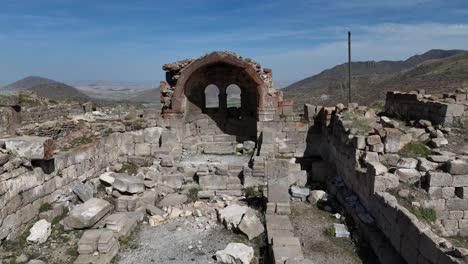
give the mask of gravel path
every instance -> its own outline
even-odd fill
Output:
[[[183,226],[183,224],[165,224],[160,226],[154,227],[145,224],[141,229],[136,236],[125,248],[120,251],[117,263],[126,264],[162,263],[179,264],[193,263],[198,264],[216,263],[213,257],[217,250],[223,249],[231,242],[241,242],[246,243],[245,239],[227,230],[222,226],[218,224],[214,225],[211,229],[202,231],[189,226]]]

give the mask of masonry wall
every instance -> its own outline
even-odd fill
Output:
[[[146,157],[165,156],[173,150],[173,143],[161,144],[161,139],[168,143],[174,136],[175,132],[158,128],[148,128],[143,130],[123,133],[115,133],[94,143],[76,148],[72,150],[55,155],[53,160],[43,162],[44,168],[51,166],[55,168],[52,173],[45,173],[42,168],[36,167],[31,169],[21,166],[9,171],[0,174],[0,242],[5,239],[14,239],[26,229],[38,216],[41,205],[47,203],[52,204],[58,201],[66,201],[74,185],[98,177],[107,167],[119,162],[133,161],[137,158],[141,159]],[[10,161],[15,158],[11,156]]]
[[[402,118],[413,120],[417,120],[422,119],[431,121],[434,124],[451,124],[464,115],[465,110],[466,94],[462,94],[454,95],[456,99],[459,96],[459,100],[438,100],[431,96],[423,93],[412,92],[408,93],[392,92],[388,92],[386,97],[385,110],[386,114]]]
[[[24,110],[21,114],[22,120],[22,124],[24,125],[37,123],[39,119],[40,120],[53,120],[55,121],[64,119],[71,115],[77,115],[85,113],[83,106],[80,104],[59,104],[55,105],[50,105],[31,107]]]
[[[348,207],[350,202],[354,203],[352,210],[358,214],[357,219],[368,228],[377,227],[384,235],[395,251],[404,258],[407,263],[463,263],[463,260],[452,257],[453,249],[443,248],[440,242],[444,240],[433,233],[430,228],[422,223],[410,212],[396,201],[395,197],[384,191],[398,186],[398,178],[392,174],[386,173],[385,167],[381,167],[378,158],[378,153],[369,151],[367,136],[359,136],[350,134],[341,118],[331,109],[322,109],[316,120],[315,124],[321,128],[321,134],[315,132],[314,140],[308,142],[308,147],[313,148],[319,146],[320,155],[332,166],[336,169],[336,175],[352,193],[356,194],[359,199],[357,203],[351,199],[352,194],[347,195],[348,199],[342,198]],[[392,251],[387,249],[384,243],[371,243],[375,253],[383,263],[394,263],[387,253]],[[312,172],[312,179],[317,176]],[[374,161],[371,157],[377,157]]]

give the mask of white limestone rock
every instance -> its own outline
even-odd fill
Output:
[[[69,227],[78,229],[87,228],[92,226],[96,223],[109,212],[112,206],[108,201],[102,199],[96,198],[92,198],[81,205],[76,206],[64,220],[65,225]]]
[[[46,242],[51,233],[51,223],[44,219],[41,219],[33,225],[33,226],[30,230],[30,234],[27,238],[27,241],[31,243],[40,244]]]
[[[315,204],[326,197],[327,193],[325,191],[319,190],[313,190],[309,192],[311,193],[310,194],[308,200],[311,204]]]
[[[216,252],[216,258],[219,263],[226,264],[250,264],[254,256],[254,252],[253,248],[241,243],[229,243],[225,249]]]
[[[263,225],[253,210],[248,210],[247,212],[242,219],[239,225],[239,230],[242,232],[251,240],[255,238],[264,232],[264,227]]]
[[[248,208],[247,206],[241,206],[237,204],[232,204],[222,209],[218,210],[218,217],[219,219],[229,230],[233,228],[237,228],[241,221],[243,216],[247,212]]]
[[[343,224],[334,223],[335,235],[335,237],[342,237],[349,238],[350,236],[350,234],[345,225]]]

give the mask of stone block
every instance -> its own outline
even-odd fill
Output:
[[[112,206],[109,202],[102,199],[96,198],[92,198],[84,203],[75,207],[70,213],[69,216],[64,219],[66,226],[73,228],[80,229],[90,227],[96,223],[109,212]]]
[[[285,203],[276,203],[276,213],[279,215],[290,215],[291,213],[291,208],[289,202]]]
[[[151,144],[147,143],[136,143],[135,146],[135,155],[138,156],[150,156],[152,153],[151,148]]]
[[[94,188],[91,184],[87,183],[89,184],[78,183],[80,184],[75,185],[72,190],[78,197],[82,202],[85,202],[94,197],[95,192]]]
[[[381,139],[379,135],[370,135],[372,136],[368,136],[366,141],[367,141],[368,146],[369,145],[374,145],[382,143]]]
[[[430,171],[426,173],[426,180],[428,184],[429,187],[447,187],[452,186],[453,181],[452,179],[452,175],[446,173]]]
[[[402,135],[401,131],[395,128],[385,128],[386,135],[384,139],[384,145],[386,154],[387,153],[396,153],[403,147],[402,144],[401,139]]]
[[[132,217],[132,213],[116,213],[108,216],[104,219],[105,227],[115,233],[117,237],[123,236],[127,236],[136,228],[137,224],[137,217]]]
[[[454,187],[468,187],[468,175],[453,175],[452,177],[453,181],[452,183]]]
[[[452,160],[447,162],[447,171],[452,174],[455,175],[468,175],[468,164],[466,161],[462,160]]]
[[[451,211],[461,211],[468,210],[468,201],[467,199],[463,199],[456,198],[452,199],[447,199],[446,204],[447,209]]]
[[[5,143],[5,148],[18,155],[27,159],[33,160],[34,159],[48,159],[52,158],[54,149],[53,140],[47,137],[27,136],[23,136],[19,137],[15,137],[9,138],[4,139]]]
[[[125,174],[113,174],[114,180],[113,184],[112,182],[112,187],[120,192],[125,193],[133,193],[131,194],[144,192],[145,190],[144,180],[138,177]]]
[[[420,180],[421,176],[421,174],[418,170],[414,169],[410,169],[398,168],[395,173],[398,177],[399,177],[400,181],[408,183],[414,183]]]
[[[137,203],[139,199],[137,196],[133,196],[123,195],[115,199],[115,210],[118,212],[131,212],[135,211],[136,207],[137,207]]]
[[[162,131],[163,131],[163,128],[159,127],[152,127],[150,128],[146,128],[143,133],[144,135],[144,142],[148,143],[155,144],[159,145],[159,143]]]

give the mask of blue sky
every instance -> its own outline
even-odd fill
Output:
[[[309,76],[346,60],[346,31],[353,31],[353,60],[365,60],[400,59],[435,48],[452,49],[468,49],[468,0],[462,0],[297,0],[202,0],[140,1],[114,0],[110,1],[60,0],[0,0],[0,80],[5,82],[12,81],[30,75],[38,75],[60,80],[119,80],[150,81],[155,83],[164,78],[161,64],[189,57],[197,57],[213,50],[231,50],[258,61],[265,67],[273,68],[274,79],[278,82],[290,82]]]

